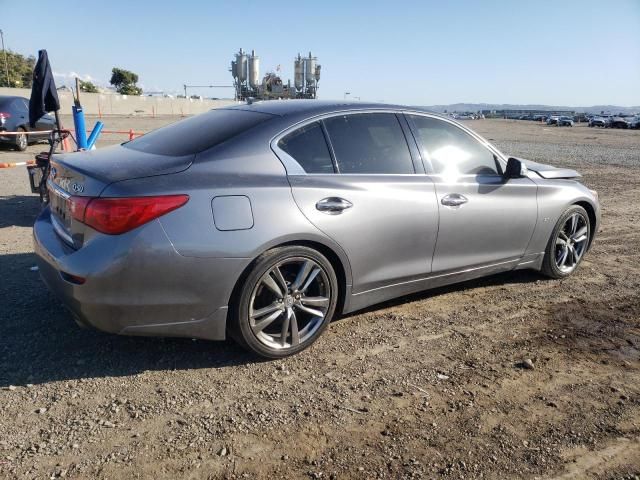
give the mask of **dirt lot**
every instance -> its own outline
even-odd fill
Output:
[[[335,321],[315,346],[292,359],[262,363],[230,342],[214,343],[184,339],[126,338],[80,329],[43,286],[32,266],[31,227],[39,205],[29,192],[23,169],[0,170],[0,295],[0,477],[7,478],[321,478],[573,478],[636,479],[640,471],[640,131],[601,130],[584,127],[554,128],[527,121],[473,121],[469,124],[507,152],[535,160],[580,169],[586,184],[600,192],[604,221],[593,248],[574,277],[552,282],[532,272],[515,272],[405,298]],[[107,128],[146,130],[171,119],[107,119]],[[20,160],[23,156],[0,146],[0,162]],[[519,368],[523,359],[532,359],[535,369]],[[124,137],[103,137],[120,142]]]

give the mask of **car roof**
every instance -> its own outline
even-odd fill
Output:
[[[12,96],[4,95],[0,95],[0,101],[5,100],[15,99],[19,99],[28,100],[27,98],[19,96]]]
[[[371,102],[349,101],[312,100],[308,99],[278,100],[253,102],[252,104],[243,104],[225,108],[228,108],[251,111],[275,115],[283,117],[291,115],[311,114],[315,115],[338,110],[365,110],[369,109],[384,110],[399,110],[428,111],[421,107],[413,107]]]

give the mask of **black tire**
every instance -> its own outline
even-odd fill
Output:
[[[28,146],[28,137],[25,132],[25,134],[22,134],[16,135],[16,139],[15,146],[16,150],[21,151],[25,151]],[[24,127],[20,127],[19,126],[18,131],[26,132],[26,129]]]
[[[565,278],[573,274],[578,267],[587,251],[591,237],[591,226],[588,214],[584,208],[578,205],[572,205],[560,216],[552,232],[546,248],[541,271],[545,275],[551,278],[558,279]],[[585,222],[587,229],[587,236],[583,250],[574,266],[569,270],[563,270],[556,264],[557,244],[559,235],[565,224],[574,214],[578,214]]]
[[[315,342],[330,322],[336,307],[338,295],[338,284],[335,272],[330,262],[316,250],[301,246],[287,246],[276,248],[266,252],[255,260],[248,274],[240,280],[235,292],[235,297],[231,303],[228,321],[228,332],[232,338],[245,348],[263,357],[270,359],[283,358],[297,353],[305,349]],[[279,265],[286,269],[287,262],[300,262],[308,259],[319,266],[324,274],[315,275],[323,278],[322,283],[328,291],[328,304],[324,317],[320,320],[315,320],[313,329],[309,332],[309,337],[294,345],[293,338],[293,330],[287,332],[285,340],[291,338],[290,346],[273,348],[260,338],[262,333],[255,334],[251,326],[250,311],[255,294],[262,288],[259,284],[266,275]],[[284,319],[279,319],[273,322],[273,328],[281,328],[279,324],[284,323]]]

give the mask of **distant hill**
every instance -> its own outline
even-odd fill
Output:
[[[472,112],[483,110],[537,110],[560,111],[571,111],[591,113],[599,113],[603,111],[607,113],[615,114],[619,113],[628,114],[632,114],[640,112],[640,106],[623,107],[614,105],[597,105],[585,107],[558,106],[552,105],[540,105],[530,104],[526,105],[516,104],[497,104],[475,103],[458,103],[447,105],[434,105],[421,107],[432,111],[439,112]]]

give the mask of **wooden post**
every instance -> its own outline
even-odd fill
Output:
[[[80,105],[80,81],[78,77],[75,78],[76,94],[76,105]]]

